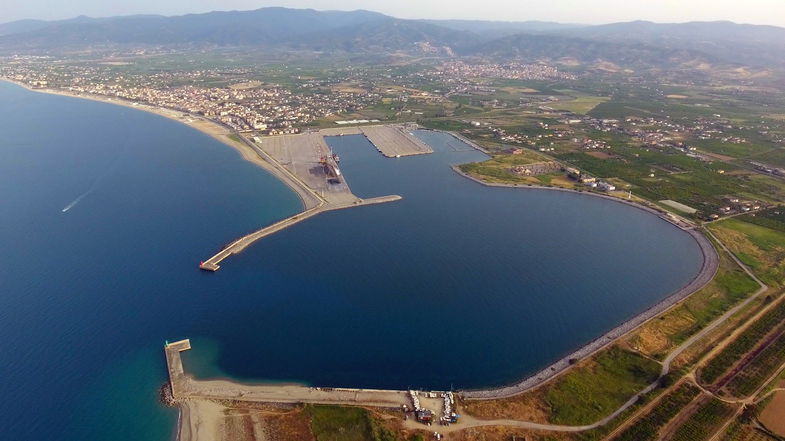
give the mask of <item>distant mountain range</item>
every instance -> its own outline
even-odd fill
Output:
[[[221,47],[255,47],[272,50],[299,50],[329,52],[430,52],[443,55],[483,56],[500,58],[519,57],[531,60],[570,58],[585,63],[605,61],[623,65],[656,64],[668,66],[699,62],[748,65],[785,68],[785,28],[737,24],[729,22],[696,22],[677,24],[660,24],[641,21],[589,26],[532,21],[511,22],[457,20],[404,20],[369,11],[321,11],[275,7],[248,11],[216,12],[169,17],[153,15],[143,15],[101,18],[80,17],[57,21],[25,20],[0,24],[0,52],[11,53],[80,50],[87,48],[124,46]]]

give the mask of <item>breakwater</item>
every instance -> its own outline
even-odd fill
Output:
[[[200,263],[200,269],[214,272],[220,269],[220,263],[227,258],[231,256],[239,253],[255,242],[265,237],[324,212],[334,210],[370,205],[392,202],[402,199],[400,195],[391,195],[364,199],[357,199],[349,203],[339,204],[324,204],[287,218],[242,237],[231,243],[219,252],[208,259]]]

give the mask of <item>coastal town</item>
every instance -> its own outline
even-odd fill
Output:
[[[250,72],[240,69],[219,69],[172,72],[140,76],[130,76],[122,73],[114,74],[99,67],[69,66],[66,70],[57,65],[43,63],[34,68],[5,65],[0,69],[0,75],[35,88],[58,88],[74,93],[116,98],[200,115],[218,121],[239,132],[257,132],[270,135],[298,133],[300,129],[317,119],[360,109],[377,101],[379,95],[333,92],[324,94],[314,93],[295,93],[289,88],[252,80],[243,80]],[[203,83],[213,78],[227,76],[241,78],[237,83],[222,87],[193,86],[188,84]],[[303,88],[314,87],[304,83]]]

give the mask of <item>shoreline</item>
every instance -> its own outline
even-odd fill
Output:
[[[690,224],[685,220],[680,219],[674,215],[664,210],[659,210],[641,203],[591,191],[584,191],[562,187],[531,184],[508,184],[487,182],[463,172],[458,165],[450,166],[455,173],[465,178],[487,187],[510,188],[558,191],[586,195],[601,198],[630,206],[647,212],[656,216],[678,228],[684,231],[688,231],[696,228],[696,226]]]
[[[701,270],[687,285],[650,307],[597,338],[581,346],[576,350],[520,381],[506,386],[473,390],[459,391],[462,397],[470,399],[490,399],[511,397],[538,387],[567,371],[573,365],[572,360],[583,360],[616,341],[662,313],[674,307],[710,282],[716,273],[719,263],[718,254],[706,237],[687,224],[681,224],[678,219],[669,214],[635,202],[597,193],[557,187],[489,183],[462,172],[456,165],[452,169],[460,175],[482,185],[492,187],[535,189],[569,192],[598,197],[628,205],[655,215],[689,234],[698,244],[703,255]],[[295,215],[300,215],[315,207],[320,207],[325,203],[305,185],[289,173],[276,167],[278,163],[265,158],[264,152],[251,144],[245,137],[221,124],[205,117],[178,110],[144,104],[115,97],[72,92],[60,89],[44,88],[38,89],[7,78],[0,79],[30,91],[118,105],[147,112],[184,124],[205,134],[235,150],[246,160],[255,164],[281,181],[300,197],[303,209]],[[441,130],[481,152],[488,154],[485,150],[461,135]],[[242,142],[229,139],[228,135],[238,135]],[[193,119],[197,124],[184,121],[183,116]]]
[[[301,213],[312,207],[320,204],[320,199],[302,184],[294,180],[261,153],[259,149],[249,144],[250,142],[242,135],[217,122],[203,116],[183,111],[127,100],[122,98],[74,92],[62,89],[46,88],[34,88],[28,85],[12,79],[0,77],[0,81],[4,81],[18,86],[32,92],[81,99],[108,104],[112,104],[153,114],[177,122],[209,136],[236,151],[245,160],[268,172],[284,184],[299,197],[302,207],[296,214]],[[241,143],[230,139],[228,135],[236,135],[240,137]],[[184,121],[183,115],[193,120],[192,122]]]
[[[504,386],[458,391],[462,398],[474,400],[486,400],[512,397],[537,388],[568,371],[570,367],[600,351],[665,312],[675,307],[708,284],[715,276],[719,267],[719,254],[707,237],[691,226],[680,224],[677,218],[669,216],[668,212],[661,212],[641,204],[602,194],[558,187],[490,183],[464,173],[458,166],[452,166],[453,171],[465,178],[485,186],[492,187],[560,191],[601,198],[630,206],[654,215],[685,232],[697,242],[703,257],[701,269],[688,284],[672,293],[662,300],[623,322],[619,325],[540,370],[515,383]]]

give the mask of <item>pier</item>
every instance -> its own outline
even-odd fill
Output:
[[[181,390],[181,386],[185,378],[185,374],[180,354],[181,351],[191,350],[190,339],[186,339],[171,343],[166,342],[165,347],[165,352],[171,388],[172,392],[172,396],[175,400],[182,398],[184,391]]]
[[[353,201],[337,204],[325,204],[308,210],[280,221],[242,237],[233,242],[216,254],[208,259],[200,263],[199,269],[214,272],[220,269],[220,263],[230,256],[241,252],[255,242],[265,237],[323,212],[367,205],[381,204],[400,200],[402,197],[398,195],[391,195],[386,196],[364,199],[357,198]]]

